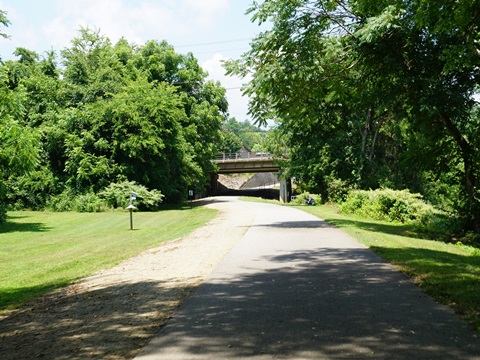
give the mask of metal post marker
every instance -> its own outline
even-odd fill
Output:
[[[137,209],[133,204],[133,200],[137,199],[136,198],[136,193],[134,193],[132,192],[130,196],[130,202],[129,206],[125,209],[128,209],[130,213],[130,230],[133,230],[133,210],[136,209]]]
[[[192,205],[194,198],[194,190],[188,190],[188,199],[190,202],[190,207],[192,208],[193,205]]]

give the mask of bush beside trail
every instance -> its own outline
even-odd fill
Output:
[[[446,240],[454,233],[459,231],[456,227],[458,223],[458,219],[454,216],[441,211],[424,201],[422,195],[412,193],[407,190],[378,189],[376,190],[354,190],[348,193],[344,202],[340,204],[340,211],[347,214],[353,214],[377,220],[402,223],[411,224],[437,237]]]
[[[403,223],[413,222],[421,220],[424,215],[434,213],[435,209],[430,205],[425,202],[420,194],[413,194],[406,190],[376,189],[378,190],[355,190],[350,192],[341,206],[342,212],[364,216],[378,220],[393,221],[397,221]]]
[[[144,186],[132,181],[122,181],[124,182],[112,183],[96,194],[92,192],[88,192],[84,194],[76,194],[72,191],[68,189],[59,195],[52,197],[48,203],[48,208],[54,211],[60,212],[65,211],[92,212],[98,212],[107,210],[120,208],[125,209],[129,204],[130,194],[135,192],[136,196],[135,205],[140,211],[153,211],[158,210],[163,200],[164,196],[160,191],[154,189],[150,190]]]

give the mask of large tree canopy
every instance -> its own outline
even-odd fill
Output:
[[[410,187],[426,191],[431,184],[426,179],[434,181],[449,179],[449,185],[461,184],[462,193],[452,192],[450,196],[459,197],[463,213],[472,228],[480,233],[480,194],[479,121],[472,96],[478,88],[480,77],[480,1],[462,0],[433,1],[429,0],[270,0],[255,3],[250,10],[254,22],[272,22],[272,29],[261,34],[251,43],[251,49],[240,60],[226,64],[229,72],[252,77],[244,92],[251,97],[250,112],[260,124],[269,119],[276,120],[283,137],[289,146],[290,171],[328,198],[328,189],[334,180],[346,181],[353,186],[369,188],[381,186]]]
[[[211,82],[192,54],[180,55],[167,42],[151,41],[142,46],[129,44],[124,38],[115,44],[95,30],[81,29],[78,36],[72,40],[71,46],[63,50],[58,58],[55,53],[47,53],[45,57],[23,48],[17,49],[18,60],[5,62],[1,67],[2,79],[10,94],[21,93],[25,95],[11,108],[23,110],[16,116],[24,125],[35,129],[42,135],[41,166],[28,177],[11,179],[12,188],[17,189],[12,199],[21,205],[35,207],[45,205],[49,197],[64,193],[72,194],[97,193],[113,182],[134,181],[151,189],[161,190],[168,202],[183,200],[189,187],[203,188],[209,179],[213,166],[210,161],[217,151],[222,123],[227,117],[227,105],[224,89],[217,83]]]

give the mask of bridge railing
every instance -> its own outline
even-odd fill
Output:
[[[268,159],[273,157],[273,155],[269,153],[263,152],[257,152],[245,153],[237,152],[235,153],[224,153],[218,154],[216,155],[214,160],[219,161],[239,160],[250,159]]]

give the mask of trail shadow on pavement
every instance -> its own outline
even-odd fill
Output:
[[[247,269],[233,278],[222,275],[211,278],[197,288],[153,341],[154,348],[146,347],[139,357],[152,355],[154,359],[172,359],[169,349],[180,349],[187,359],[202,356],[206,359],[253,358],[258,357],[292,359],[352,359],[367,358],[390,359],[478,359],[480,355],[480,340],[468,325],[455,317],[452,311],[434,302],[412,285],[406,277],[396,271],[367,249],[338,249],[320,248],[313,251],[297,251],[264,257],[270,266],[262,270]],[[159,331],[181,300],[191,293],[192,287],[179,286],[172,287],[158,281],[120,284],[86,292],[78,292],[70,288],[59,296],[48,296],[35,302],[23,311],[0,322],[0,356],[1,360],[20,359],[130,359]]]
[[[271,267],[263,271],[253,271],[246,269],[243,275],[232,278],[218,276],[201,285],[176,313],[170,322],[140,355],[138,359],[228,359],[232,358],[333,359],[371,358],[392,359],[478,359],[480,355],[480,341],[469,325],[456,317],[451,310],[434,302],[425,295],[404,276],[367,249],[323,249],[312,251],[301,251],[267,257]]]
[[[192,287],[166,287],[160,282],[145,282],[120,284],[85,292],[77,292],[75,288],[70,287],[44,297],[30,303],[21,310],[0,321],[0,356],[1,360],[56,359],[131,359],[158,331],[181,301],[191,292]]]
[[[285,221],[266,224],[258,224],[254,226],[261,227],[272,228],[293,229],[306,228],[304,229],[331,228],[336,228],[335,226],[328,223],[328,222],[320,220],[309,220],[305,221]]]

